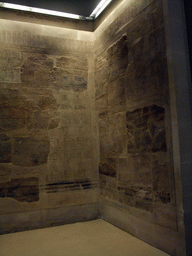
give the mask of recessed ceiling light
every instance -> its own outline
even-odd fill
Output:
[[[37,13],[45,14],[50,15],[62,17],[74,19],[85,20],[93,20],[97,18],[101,13],[109,4],[113,0],[101,0],[99,4],[97,6],[93,11],[90,16],[86,17],[80,15],[68,13],[57,11],[49,10],[41,8],[31,7],[22,5],[14,4],[10,3],[0,2],[0,7],[12,9],[26,11]]]
[[[6,8],[19,10],[32,12],[37,13],[46,14],[56,16],[69,18],[76,19],[81,19],[81,16],[79,15],[73,14],[62,12],[49,10],[40,8],[32,7],[21,5],[20,5],[9,3],[0,2],[0,7],[2,7]]]
[[[97,6],[93,11],[89,17],[91,18],[92,17],[94,19],[96,19],[101,13],[112,1],[113,0],[101,0],[99,4]]]

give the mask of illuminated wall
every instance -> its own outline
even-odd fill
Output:
[[[97,151],[95,115],[93,110],[94,104],[94,89],[92,80],[93,72],[93,33],[79,31],[11,21],[1,20],[0,27],[0,103],[1,107],[0,116],[0,166],[1,170],[0,193],[1,233],[12,231],[71,222],[78,220],[84,220],[97,217],[98,212],[96,203],[98,200],[98,192]],[[77,212],[77,208],[79,212],[79,218]]]
[[[173,158],[172,132],[168,70],[163,1],[136,1],[129,0],[121,3],[103,22],[95,31],[95,68],[96,108],[99,118],[100,160],[99,168],[101,197],[101,215],[104,219],[149,243],[173,255],[181,255],[184,247],[182,236],[178,231],[178,224],[180,220],[177,210]]]
[[[47,20],[37,16],[33,17],[23,14],[2,14],[4,18],[0,22],[0,176],[0,232],[3,233],[94,219],[100,217],[148,243],[172,255],[185,255],[184,214],[186,214],[186,229],[189,235],[187,238],[190,245],[190,220],[191,180],[191,152],[189,92],[187,86],[186,62],[183,41],[177,41],[175,36],[181,27],[181,21],[174,16],[173,7],[176,14],[179,7],[169,3],[173,0],[124,0],[108,15],[100,17],[93,23],[70,21]],[[181,177],[185,181],[183,198]],[[10,21],[14,18],[20,21]]]

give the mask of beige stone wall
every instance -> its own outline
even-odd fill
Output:
[[[0,167],[0,221],[1,233],[87,220],[101,217],[145,241],[173,255],[185,255],[183,214],[181,189],[179,171],[179,149],[173,152],[174,146],[179,144],[177,133],[178,126],[176,122],[178,109],[174,107],[175,97],[169,75],[172,71],[170,54],[172,46],[168,48],[169,33],[168,20],[161,0],[123,0],[109,16],[99,18],[97,22],[86,27],[90,31],[103,20],[100,26],[93,32],[77,31],[83,28],[75,22],[61,22],[43,21],[25,14],[12,16],[5,13],[0,21]],[[99,180],[101,189],[100,214],[98,204],[99,198]],[[70,29],[58,27],[67,25]],[[7,21],[14,18],[19,21]],[[38,25],[34,23],[48,24]]]
[[[0,20],[0,143],[0,214],[32,211],[75,205],[94,203],[98,201],[98,173],[97,169],[98,163],[97,136],[94,110],[93,51],[93,33],[46,26],[14,21]]]
[[[173,159],[169,86],[166,50],[165,29],[162,1],[131,1],[123,1],[114,11],[95,31],[96,42],[95,51],[95,64],[96,110],[99,116],[100,162],[99,169],[100,179],[102,210],[103,218],[121,227],[142,239],[152,244],[158,244],[158,247],[170,253],[175,253],[174,243],[166,244],[167,230],[173,231],[173,236],[177,241],[177,212],[175,200],[175,189]],[[163,232],[164,238],[159,237],[158,232]],[[150,228],[144,231],[146,224]],[[148,235],[154,230],[153,236]],[[130,219],[134,219],[134,226]]]

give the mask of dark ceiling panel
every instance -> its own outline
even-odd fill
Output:
[[[70,13],[76,14],[88,17],[92,12],[98,4],[101,1],[99,0],[54,0],[50,1],[44,0],[0,0],[0,1],[8,3],[11,3],[23,5],[33,7],[43,8],[46,9],[53,10]]]

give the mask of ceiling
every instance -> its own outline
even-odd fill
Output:
[[[89,16],[98,4],[101,1],[99,0],[54,0],[50,1],[44,0],[1,0],[2,2],[9,3],[18,4],[32,7],[36,7],[45,9],[59,11],[69,13],[76,14],[87,17]]]

